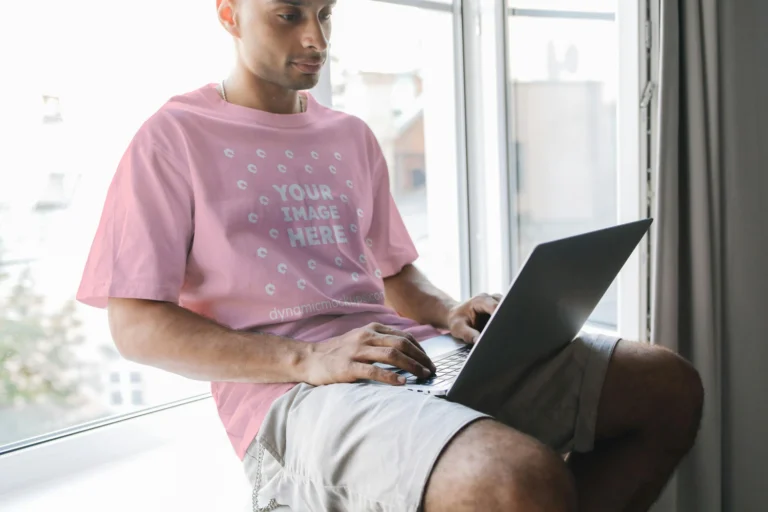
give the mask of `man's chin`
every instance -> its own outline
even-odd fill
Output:
[[[319,82],[319,76],[306,76],[299,79],[292,80],[292,85],[290,88],[293,90],[299,91],[308,90],[314,88]]]

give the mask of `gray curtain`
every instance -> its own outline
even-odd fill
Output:
[[[706,392],[704,418],[698,442],[655,508],[658,512],[768,511],[768,62],[768,0],[661,0],[661,59],[657,169],[657,205],[653,338],[653,342],[671,347],[693,362],[702,375]]]

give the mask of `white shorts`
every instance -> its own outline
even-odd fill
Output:
[[[253,510],[384,512],[419,511],[430,472],[444,447],[466,425],[487,415],[447,400],[409,391],[403,388],[362,384],[339,384],[317,387],[301,383],[272,404],[258,435],[245,454],[244,467],[253,489]],[[539,440],[561,453],[572,451],[587,452],[593,448],[598,407],[606,371],[618,338],[585,334],[551,358],[537,365],[492,416],[496,419]]]

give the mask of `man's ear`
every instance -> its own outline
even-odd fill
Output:
[[[216,0],[218,18],[221,25],[234,37],[239,37],[239,29],[237,25],[237,18],[235,12],[235,0]]]

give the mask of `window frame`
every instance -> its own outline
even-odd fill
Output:
[[[623,223],[651,216],[651,211],[648,206],[652,198],[650,183],[650,128],[647,123],[646,109],[641,106],[643,91],[651,79],[651,64],[648,53],[652,48],[646,34],[651,25],[647,16],[649,5],[647,0],[628,2],[618,0],[617,5],[617,28],[619,36],[619,69],[618,132],[618,222]],[[618,277],[618,334],[628,339],[646,342],[650,341],[650,312],[651,236],[647,235],[632,255]]]

